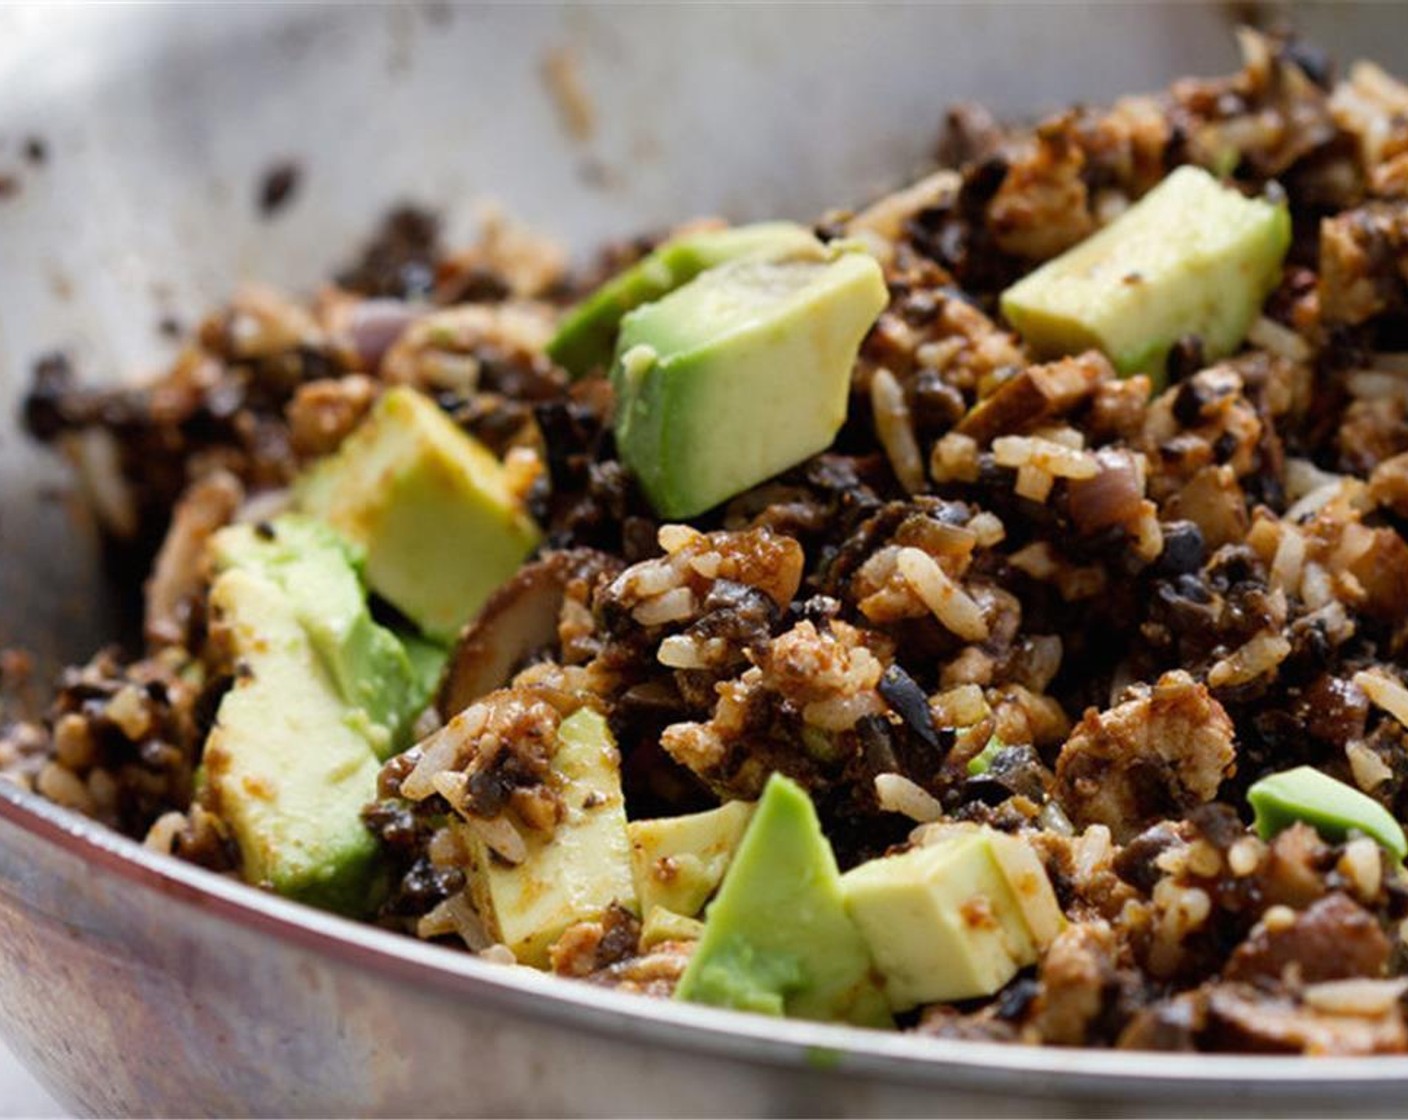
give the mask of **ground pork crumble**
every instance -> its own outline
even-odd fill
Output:
[[[1408,877],[1371,838],[1332,843],[1301,823],[1263,841],[1250,826],[1245,790],[1263,775],[1309,763],[1408,818],[1408,86],[1361,62],[1336,82],[1320,55],[1290,37],[1244,32],[1242,71],[1006,129],[974,105],[950,111],[932,174],[859,210],[824,214],[818,235],[862,239],[883,265],[890,296],[854,367],[848,421],[831,447],[687,525],[660,521],[616,456],[605,380],[572,380],[543,353],[562,309],[661,240],[616,245],[576,274],[556,248],[492,215],[477,246],[449,254],[430,215],[401,209],[336,281],[308,303],[249,288],[198,327],[160,380],[120,391],[85,389],[60,354],[39,362],[25,409],[29,432],[59,449],[83,476],[114,547],[148,569],[141,657],[106,651],[64,674],[42,719],[5,712],[0,774],[181,858],[236,874],[240,852],[198,782],[204,739],[240,667],[222,656],[207,615],[203,545],[224,524],[277,514],[300,467],[336,449],[388,385],[414,385],[506,462],[547,542],[467,630],[413,748],[387,762],[364,819],[389,856],[395,882],[377,920],[388,927],[498,957],[465,883],[474,844],[511,864],[562,825],[566,809],[550,769],[558,726],[584,707],[607,717],[633,818],[677,814],[757,796],[770,773],[786,773],[809,791],[842,867],[923,841],[925,829],[972,821],[1025,837],[1044,865],[1068,924],[1039,958],[992,998],[919,1008],[900,1023],[919,1034],[1070,1046],[1346,1054],[1408,1051]],[[1196,337],[1174,346],[1161,390],[1146,376],[1122,378],[1098,352],[1038,363],[999,316],[997,295],[1012,282],[1110,222],[1178,165],[1192,163],[1289,200],[1295,236],[1283,277],[1238,354],[1209,364]],[[637,916],[617,908],[568,930],[549,951],[554,972],[631,992],[669,996],[694,949],[688,935],[645,933]],[[7,691],[23,671],[13,655],[0,668]]]

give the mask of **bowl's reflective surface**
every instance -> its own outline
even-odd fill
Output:
[[[307,910],[145,851],[35,799],[0,786],[0,847],[8,861],[0,885],[0,1003],[16,1051],[62,1099],[92,1114],[451,1115],[455,1114],[734,1115],[1088,1115],[1105,1113],[1325,1115],[1352,1100],[1356,1111],[1401,1111],[1408,1059],[1316,1060],[1068,1051],[955,1042],[734,1014],[613,993],[487,962]]]
[[[406,195],[449,208],[451,236],[463,235],[470,200],[486,191],[575,245],[702,211],[808,216],[830,202],[866,196],[923,158],[949,100],[974,96],[1008,112],[1162,85],[1181,72],[1216,73],[1233,65],[1228,6],[1105,6],[1095,18],[1061,7],[669,9],[202,7],[139,9],[0,7],[0,174],[18,169],[22,190],[0,208],[0,643],[32,644],[53,658],[80,656],[111,633],[90,532],[73,513],[64,474],[17,438],[12,423],[29,358],[46,347],[66,346],[91,377],[140,367],[163,353],[155,323],[170,311],[190,322],[240,278],[272,277],[297,290],[330,271],[384,205]],[[634,999],[512,970],[315,914],[155,856],[0,785],[0,1031],[64,1103],[96,1114],[608,1113],[1227,1113],[1405,1109],[1408,1067],[1403,1060],[1298,1062],[1021,1050],[775,1022]],[[1335,51],[1367,50],[1405,70],[1393,7],[1322,7],[1301,14]],[[590,139],[571,140],[540,77],[546,52],[572,49],[598,119]],[[305,168],[299,199],[271,225],[258,222],[252,200],[261,171],[290,156]],[[42,135],[51,156],[41,167],[14,164],[24,136]]]
[[[59,1117],[67,1114],[38,1083],[19,1059],[7,1046],[0,1042],[0,1118],[22,1118]]]

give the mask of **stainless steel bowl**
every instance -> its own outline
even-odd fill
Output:
[[[350,243],[389,202],[408,196],[445,209],[452,235],[465,232],[473,200],[487,194],[575,246],[694,213],[811,215],[833,201],[862,198],[903,177],[928,149],[948,101],[976,97],[1009,114],[1162,85],[1179,73],[1218,73],[1235,65],[1228,26],[1246,5],[1060,7],[320,8],[209,5],[153,8],[0,6],[0,173],[19,185],[0,207],[0,642],[37,648],[42,668],[83,654],[112,634],[117,619],[103,591],[95,534],[64,472],[20,439],[12,421],[33,355],[61,345],[92,378],[142,371],[166,355],[156,322],[171,313],[190,321],[240,279],[265,278],[304,290],[350,254]],[[0,783],[0,1033],[65,1104],[98,1114],[832,1114],[1324,1113],[1408,1108],[1408,1059],[1296,1060],[1036,1050],[944,1041],[766,1019],[633,998],[514,970],[321,915],[159,856]],[[1406,70],[1400,8],[1294,5],[1294,18],[1343,58],[1364,53]],[[593,107],[594,130],[574,135],[543,78],[546,57],[566,50]],[[260,221],[253,201],[261,173],[291,158],[303,168],[298,196],[271,221]],[[43,138],[47,160],[25,157],[27,137]]]

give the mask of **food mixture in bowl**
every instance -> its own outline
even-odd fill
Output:
[[[1242,72],[1008,128],[971,105],[951,110],[932,174],[859,210],[827,213],[815,225],[694,223],[604,252],[592,272],[571,273],[557,248],[499,221],[464,253],[442,251],[433,219],[406,209],[310,304],[251,289],[202,323],[165,377],[141,389],[83,390],[59,357],[41,361],[27,406],[29,430],[74,458],[120,555],[147,560],[143,657],[107,651],[65,673],[44,719],[7,725],[0,747],[5,775],[163,851],[309,903],[499,960],[654,996],[953,1037],[1123,1048],[1356,1053],[1406,1051],[1408,684],[1408,88],[1366,63],[1336,81],[1322,56],[1294,39],[1244,32]]]

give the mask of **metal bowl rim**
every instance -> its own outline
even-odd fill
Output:
[[[1408,1056],[1298,1058],[1282,1056],[1160,1053],[1028,1046],[931,1037],[760,1016],[627,994],[493,962],[306,907],[156,851],[7,781],[0,781],[0,819],[104,872],[285,944],[327,955],[390,979],[461,996],[532,1019],[552,1019],[563,1025],[774,1065],[835,1069],[912,1081],[981,1086],[1007,1074],[1038,1083],[1048,1092],[1079,1091],[1111,1096],[1162,1086],[1195,1093],[1253,1089],[1260,1095],[1295,1097],[1312,1086],[1408,1086]]]

